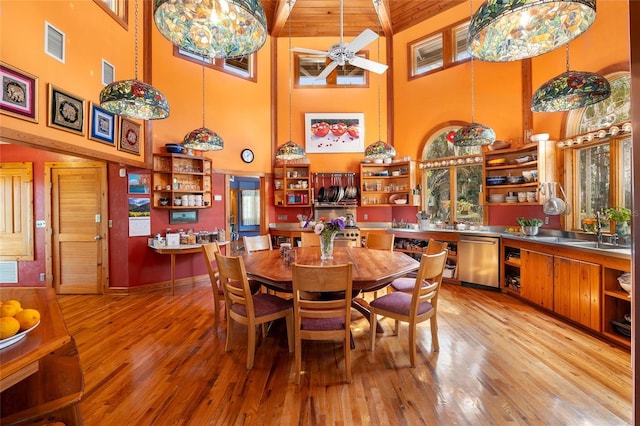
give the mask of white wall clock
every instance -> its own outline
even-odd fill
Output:
[[[241,157],[244,162],[247,163],[251,163],[254,159],[254,154],[252,150],[250,149],[244,149],[241,153]]]

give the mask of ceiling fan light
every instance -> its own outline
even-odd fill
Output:
[[[183,146],[186,148],[201,151],[218,151],[223,149],[224,143],[221,137],[213,131],[203,126],[202,128],[196,129],[188,133],[183,140]]]
[[[499,62],[514,61],[541,55],[569,42],[583,33],[594,23],[596,15],[596,0],[487,0],[480,7],[470,22],[467,44],[468,51],[473,56],[484,61]]]
[[[264,10],[259,0],[154,0],[154,21],[159,32],[173,44],[196,55],[219,58],[234,58],[246,56],[259,50],[266,43],[267,33],[267,22]]]
[[[496,140],[495,132],[491,128],[478,123],[471,123],[463,127],[462,127],[455,132],[453,144],[454,146],[463,147],[488,145]]]
[[[609,81],[603,76],[597,73],[576,71],[568,71],[553,78],[546,82],[537,89],[532,99],[531,110],[535,112],[549,112],[566,111],[576,109],[597,103],[608,98],[611,94],[611,87]]]
[[[104,109],[118,115],[131,118],[144,120],[163,119],[168,117],[170,110],[167,98],[156,88],[148,84],[136,79],[131,79],[112,82],[103,89],[100,94],[100,106]]]
[[[395,148],[391,145],[383,141],[379,140],[367,146],[365,150],[365,158],[374,159],[381,159],[392,158],[396,156]]]
[[[305,158],[306,156],[304,149],[298,144],[292,141],[288,141],[278,147],[275,157],[280,160],[295,160]]]

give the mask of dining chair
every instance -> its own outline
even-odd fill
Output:
[[[344,348],[345,367],[346,381],[351,384],[351,303],[352,285],[352,263],[328,266],[309,266],[296,264],[292,265],[292,280],[294,315],[295,341],[295,383],[299,385],[302,368],[301,351],[302,340],[341,340]],[[322,293],[328,293],[330,297],[322,297]]]
[[[406,276],[405,277],[395,278],[387,288],[387,293],[395,291],[408,292],[412,292],[416,282],[415,278]],[[440,242],[433,239],[429,239],[426,250],[425,249],[425,254],[436,254],[446,250],[448,254],[448,242]]]
[[[293,353],[293,316],[292,301],[284,299],[272,294],[264,293],[252,293],[249,284],[244,263],[241,256],[224,256],[220,253],[214,253],[219,272],[219,279],[222,286],[225,298],[225,308],[228,322],[225,346],[225,351],[230,351],[234,322],[246,325],[248,329],[248,340],[247,369],[251,369],[254,364],[257,326],[268,323],[280,318],[285,318],[286,322],[289,351]],[[267,330],[263,326],[263,333]]]
[[[320,240],[318,235],[314,232],[302,232],[301,235],[301,247],[319,247],[320,245]]]
[[[216,241],[202,245],[202,249],[204,260],[206,265],[212,288],[213,296],[214,300],[215,318],[219,319],[221,296],[224,297],[223,291],[220,285],[218,268],[215,262],[215,253],[221,253],[218,245]]]
[[[367,233],[365,240],[365,248],[384,250],[393,250],[394,248],[395,234],[387,234]]]
[[[370,301],[370,349],[374,352],[376,335],[377,317],[379,315],[395,320],[394,335],[398,335],[400,321],[408,323],[410,360],[410,366],[415,368],[417,324],[430,319],[431,336],[433,351],[439,351],[439,344],[437,332],[437,315],[438,295],[447,258],[447,251],[443,251],[437,254],[422,254],[419,270],[415,279],[415,284],[412,293],[400,292],[392,292]],[[429,285],[420,285],[421,283],[429,281]]]
[[[258,251],[269,250],[273,250],[271,236],[272,235],[268,234],[263,235],[253,236],[243,236],[244,248],[246,253],[250,253]]]

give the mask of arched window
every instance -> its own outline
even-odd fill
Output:
[[[451,141],[453,133],[461,126],[446,126],[437,130],[427,139],[421,156],[423,173],[422,180],[422,207],[432,221],[481,223],[483,219],[483,212],[480,200],[482,177],[482,152],[481,147],[455,147]]]
[[[602,212],[608,208],[619,206],[631,209],[631,155],[632,141],[631,137],[630,76],[629,72],[618,72],[607,76],[611,84],[612,94],[608,99],[590,106],[572,111],[567,115],[566,128],[566,138],[558,143],[558,148],[564,150],[566,184],[572,197],[574,208],[565,226],[571,230],[584,229],[583,221],[595,218],[596,212]],[[609,222],[602,222],[603,230],[608,230],[610,226]]]

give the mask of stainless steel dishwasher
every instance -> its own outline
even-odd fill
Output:
[[[482,286],[499,289],[499,238],[495,237],[481,236],[461,234],[459,240],[457,248],[458,252],[458,277],[463,285]]]

